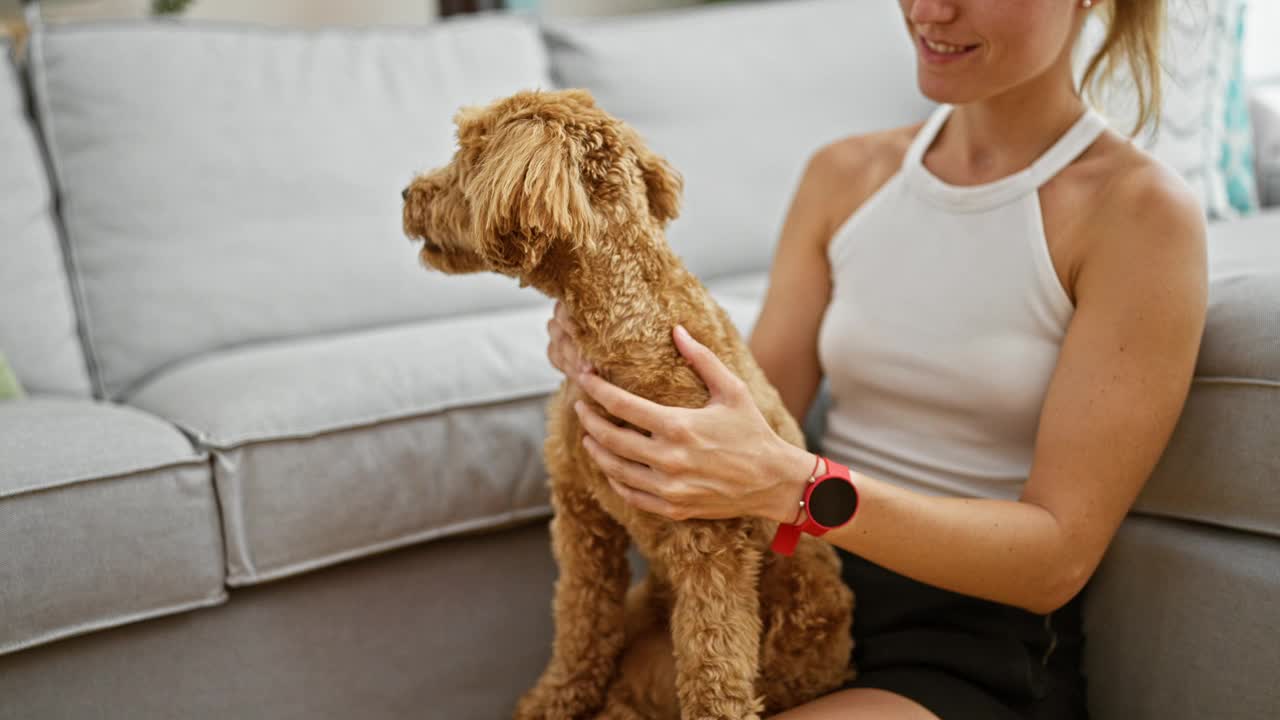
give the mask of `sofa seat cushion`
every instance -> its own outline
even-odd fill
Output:
[[[104,396],[115,399],[170,364],[215,350],[284,338],[345,331],[538,302],[536,293],[494,273],[453,279],[423,272],[401,227],[401,191],[417,173],[447,163],[457,145],[452,117],[462,105],[485,103],[514,91],[549,86],[545,50],[531,19],[493,14],[412,28],[294,30],[189,21],[142,21],[58,24],[32,27],[29,57],[34,90],[61,196],[66,238],[73,255],[72,277],[82,297],[86,347]]]
[[[222,504],[230,585],[251,584],[415,542],[513,524],[551,513],[542,455],[546,402],[562,378],[546,359],[548,302],[533,307],[473,315],[334,336],[282,342],[209,355],[160,375],[129,398],[129,402],[176,423],[213,454],[215,482]],[[725,300],[736,320],[754,320],[752,302]]]
[[[1280,468],[1280,350],[1280,211],[1270,211],[1244,219],[1209,224],[1210,287],[1208,317],[1195,377],[1185,409],[1167,449],[1135,507],[1138,511],[1153,515],[1193,520],[1280,537],[1280,498],[1275,491]]]
[[[64,637],[160,615],[224,601],[222,545],[208,457],[193,450],[190,442],[173,426],[133,408],[51,396],[36,396],[0,404],[0,591],[0,654]]]

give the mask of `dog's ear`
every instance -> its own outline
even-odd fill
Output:
[[[644,179],[650,212],[659,223],[664,225],[678,216],[683,185],[682,177],[670,165],[664,158],[650,151],[641,143],[636,144],[637,160]]]
[[[489,130],[484,152],[467,188],[473,225],[490,245],[492,260],[505,269],[518,273],[527,272],[537,265],[553,243],[562,242],[576,247],[590,242],[597,230],[598,220],[580,173],[581,148],[560,126],[534,116],[513,118]]]

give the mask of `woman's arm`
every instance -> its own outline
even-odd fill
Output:
[[[830,294],[829,265],[825,254],[826,242],[832,230],[828,211],[823,202],[823,190],[831,185],[831,177],[836,174],[835,149],[828,146],[810,158],[785,219],[770,270],[768,289],[748,343],[750,351],[769,381],[778,391],[785,406],[798,423],[803,422],[821,380],[817,346],[818,329]]]
[[[1095,238],[1073,278],[1076,307],[1043,405],[1030,476],[1019,501],[941,498],[917,493],[866,476],[858,479],[863,503],[852,524],[823,536],[833,543],[900,573],[935,586],[1040,612],[1052,611],[1074,596],[1090,577],[1166,445],[1186,399],[1203,330],[1207,301],[1207,270],[1203,217],[1182,182],[1154,164],[1145,164],[1104,190],[1082,226],[1081,237]],[[674,342],[711,389],[711,400],[703,409],[668,408],[632,395],[588,372],[578,377],[580,387],[611,414],[651,431],[649,436],[610,423],[584,405],[577,409],[588,435],[583,442],[619,494],[636,507],[675,519],[732,517],[749,514],[792,523],[814,456],[777,438],[754,405],[746,388],[709,350],[677,331]],[[812,376],[792,387],[793,413],[812,397]],[[770,319],[756,344],[770,346],[788,336]],[[778,377],[783,366],[766,346],[764,356]]]
[[[814,398],[822,376],[818,353],[818,336],[823,316],[830,299],[831,283],[827,249],[833,233],[842,222],[893,174],[905,145],[915,128],[908,129],[843,139],[823,147],[809,159],[786,216],[770,270],[768,290],[749,341],[750,351],[796,421],[802,423]]]
[[[1203,329],[1207,299],[1206,255],[1201,212],[1178,182],[1149,167],[1122,182],[1095,224],[1098,241],[1087,253],[1075,281],[1077,306],[1044,402],[1030,477],[1018,502],[930,497],[863,477],[859,485],[864,503],[852,523],[825,536],[830,542],[915,579],[961,593],[981,597],[1043,613],[1058,608],[1083,588],[1166,446],[1187,396]]]

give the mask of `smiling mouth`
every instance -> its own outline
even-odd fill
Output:
[[[954,59],[968,54],[977,49],[978,45],[962,45],[946,43],[931,40],[919,34],[918,41],[921,47],[930,58],[945,59]]]

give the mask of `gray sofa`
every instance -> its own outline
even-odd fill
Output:
[[[25,64],[0,69],[0,344],[30,396],[0,404],[0,718],[429,718],[477,720],[505,717],[549,657],[553,567],[546,528],[550,511],[540,455],[544,401],[558,381],[544,356],[549,302],[498,277],[446,277],[423,272],[399,229],[399,190],[411,176],[451,156],[453,110],[527,87],[585,86],[686,174],[686,213],[671,227],[670,242],[749,332],[785,205],[810,152],[835,137],[920,120],[930,108],[915,92],[913,63],[892,4],[810,0],[605,20],[538,23],[519,17],[485,16],[418,29],[295,32],[213,24],[127,22],[35,27]],[[1280,493],[1280,211],[1210,225],[1213,281],[1208,329],[1190,401],[1169,449],[1087,593],[1089,703],[1097,719],[1272,718],[1280,706]]]

